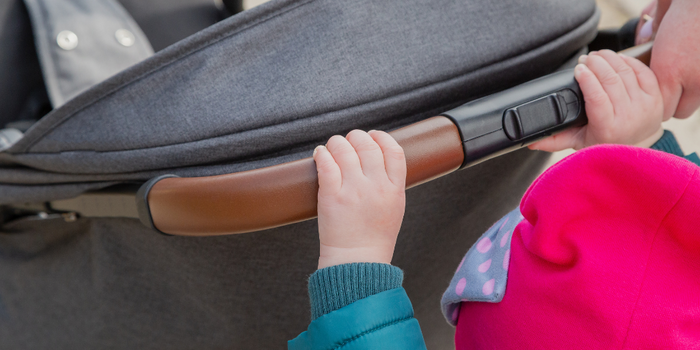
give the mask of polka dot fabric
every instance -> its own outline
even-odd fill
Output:
[[[466,254],[452,280],[450,286],[444,294],[441,302],[443,314],[450,324],[456,325],[459,315],[459,304],[463,301],[478,301],[496,303],[501,301],[506,289],[508,266],[510,259],[510,242],[513,231],[517,225],[523,218],[518,208],[505,216],[484,233]]]

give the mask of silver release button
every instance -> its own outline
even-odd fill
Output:
[[[67,51],[72,50],[76,48],[78,44],[78,38],[76,34],[71,31],[65,30],[58,33],[56,40],[59,47]]]
[[[116,39],[121,45],[126,47],[130,47],[134,45],[136,39],[133,33],[128,30],[124,29],[118,29],[115,33],[115,37]]]

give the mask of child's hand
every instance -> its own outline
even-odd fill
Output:
[[[320,247],[319,269],[340,264],[356,262],[369,262],[390,263],[394,252],[394,248],[405,210],[405,196],[406,162],[403,150],[389,134],[381,131],[370,131],[370,134],[355,129],[344,138],[336,135],[329,140],[326,146],[318,146],[314,152],[314,159],[317,165],[319,183],[318,204],[318,215]]]
[[[532,144],[528,148],[552,152],[570,148],[579,149],[598,144],[610,143],[650,147],[663,136],[662,122],[664,110],[663,101],[658,82],[653,72],[641,62],[631,57],[620,55],[608,50],[604,50],[581,57],[575,69],[575,76],[582,90],[589,123],[582,127],[571,129]]]

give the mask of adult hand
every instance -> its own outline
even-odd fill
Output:
[[[700,20],[700,0],[655,0],[642,12],[653,18],[651,25],[642,20],[637,32],[638,44],[654,39],[654,47],[652,52],[651,67],[658,78],[664,101],[664,121],[674,117],[683,119],[689,117],[700,105]],[[650,27],[651,35],[647,35]]]

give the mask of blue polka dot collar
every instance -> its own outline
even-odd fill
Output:
[[[459,315],[459,308],[462,301],[499,303],[502,299],[505,293],[510,256],[511,238],[515,227],[524,219],[518,208],[505,216],[484,233],[465,255],[441,300],[442,312],[450,325],[456,326]]]

